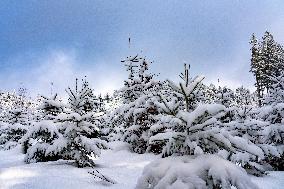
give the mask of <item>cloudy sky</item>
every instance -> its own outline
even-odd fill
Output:
[[[255,33],[260,38],[266,30],[271,31],[278,42],[284,44],[284,1],[274,1],[242,0],[190,1],[142,0],[122,1],[68,0],[24,1],[0,1],[0,89],[5,90],[12,90],[24,85],[29,91],[31,95],[40,94],[50,94],[50,83],[54,82],[54,90],[62,94],[67,86],[74,83],[76,77],[81,78],[86,75],[97,92],[106,92],[122,86],[122,81],[128,76],[119,60],[127,56],[139,53],[154,61],[152,68],[153,72],[160,73],[160,78],[178,79],[177,75],[182,69],[183,61],[192,64],[192,74],[205,74],[207,83],[216,83],[219,77],[222,84],[234,87],[242,85],[252,88],[254,79],[249,71],[250,58],[249,41],[251,34]],[[131,36],[131,47],[128,48],[128,36]]]

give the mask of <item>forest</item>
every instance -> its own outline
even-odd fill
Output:
[[[253,34],[250,41],[251,50],[250,70],[242,74],[253,74],[255,81],[255,90],[252,91],[242,86],[217,86],[213,84],[206,85],[203,81],[206,76],[190,74],[194,63],[180,65],[181,74],[176,76],[179,82],[159,79],[158,73],[152,73],[151,68],[152,62],[140,54],[132,55],[121,60],[128,75],[121,88],[116,90],[111,94],[101,95],[95,95],[87,76],[83,78],[74,79],[75,88],[66,86],[67,101],[54,92],[51,96],[44,96],[40,95],[34,99],[27,96],[26,88],[22,87],[14,91],[1,91],[0,96],[0,148],[1,154],[18,148],[24,156],[24,163],[36,165],[40,162],[71,161],[71,166],[88,170],[90,175],[111,185],[117,185],[116,179],[99,172],[96,161],[101,158],[100,154],[104,151],[113,150],[113,144],[124,143],[129,153],[134,154],[155,155],[153,161],[145,166],[142,175],[139,175],[135,189],[178,189],[229,188],[233,186],[239,189],[258,188],[256,183],[251,181],[251,177],[265,177],[269,171],[284,171],[284,49],[282,45],[275,41],[272,34],[266,31],[260,40]]]

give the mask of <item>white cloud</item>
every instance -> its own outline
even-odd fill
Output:
[[[70,87],[74,86],[76,78],[83,79],[86,75],[88,80],[94,89],[96,94],[100,93],[104,94],[108,92],[111,93],[115,89],[120,88],[123,84],[123,78],[126,73],[117,72],[116,68],[113,67],[112,64],[103,62],[97,62],[92,65],[80,62],[77,57],[75,51],[57,51],[59,50],[49,52],[44,55],[38,55],[33,61],[33,65],[37,65],[26,71],[15,71],[10,73],[6,76],[2,75],[2,86],[8,90],[14,89],[19,87],[21,82],[22,84],[29,89],[30,95],[34,97],[38,94],[51,95],[51,81],[53,84],[53,93],[56,92],[63,96],[65,95],[65,90],[69,85]],[[6,79],[7,84],[3,84]],[[25,61],[26,57],[21,59]]]
[[[208,84],[213,83],[214,85],[223,87],[226,86],[232,89],[235,89],[239,87],[243,86],[247,88],[251,91],[254,91],[255,89],[254,85],[254,81],[252,73],[249,72],[249,66],[245,64],[249,64],[249,63],[243,60],[239,60],[231,64],[231,66],[225,67],[219,67],[214,70],[214,72],[210,72],[207,76],[205,82]],[[219,78],[219,83],[218,81]]]

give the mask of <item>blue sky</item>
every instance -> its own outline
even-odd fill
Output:
[[[54,82],[54,90],[62,94],[66,87],[73,84],[76,77],[87,75],[93,86],[99,92],[106,92],[122,86],[122,82],[127,76],[120,62],[124,57],[140,52],[154,62],[152,66],[152,71],[160,73],[160,78],[178,79],[177,75],[182,69],[183,61],[192,64],[192,74],[205,74],[207,83],[216,83],[219,77],[222,85],[228,85],[235,88],[243,84],[251,89],[253,85],[253,78],[249,70],[250,59],[249,42],[251,34],[255,33],[260,38],[266,30],[270,30],[279,43],[284,43],[284,1],[274,1],[244,1],[238,0],[230,1],[226,0],[206,1],[149,1],[136,0],[130,1],[91,1],[77,0],[69,1],[65,0],[55,1],[50,0],[42,1],[32,0],[28,1],[0,1],[0,85],[2,90],[12,90],[22,85],[26,86],[32,95],[39,93],[50,94],[50,82]],[[131,48],[128,48],[128,36],[131,36]]]

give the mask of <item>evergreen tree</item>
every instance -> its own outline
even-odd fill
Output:
[[[31,111],[32,104],[30,100],[29,100],[24,96],[20,96],[15,93],[11,93],[7,92],[9,93],[3,93],[1,97],[1,104],[3,108],[3,110],[1,113],[1,121],[4,122],[0,134],[0,145],[4,146],[5,149],[9,149],[17,145],[19,143],[18,142],[27,131],[30,125],[32,110]]]
[[[188,111],[189,111],[195,108],[197,103],[200,96],[203,96],[203,93],[195,92],[198,91],[202,91],[197,89],[201,86],[201,82],[204,78],[204,76],[200,76],[193,78],[190,77],[189,73],[190,65],[184,64],[184,72],[179,75],[183,82],[179,83],[179,86],[176,86],[172,81],[168,80],[169,85],[172,89],[172,90],[181,95],[181,98],[183,98],[183,102],[185,102],[185,110]]]
[[[263,71],[262,65],[260,61],[260,48],[257,40],[254,34],[253,34],[250,42],[251,46],[251,64],[250,73],[251,71],[254,75],[256,81],[255,85],[257,89],[258,97],[258,105],[261,106],[261,99],[263,95],[263,90],[264,86],[262,81]]]
[[[61,135],[59,131],[59,126],[54,121],[57,115],[63,112],[66,105],[59,101],[56,93],[55,95],[50,98],[42,96],[42,104],[38,108],[38,119],[34,120],[32,126],[20,141],[23,147],[23,152],[27,154],[25,159],[27,162],[38,161],[49,161],[58,159],[59,157],[52,155],[47,155],[46,150],[51,146],[55,139],[59,138]]]
[[[69,97],[67,108],[65,109],[55,117],[51,116],[52,120],[46,120],[42,121],[36,125],[36,129],[28,136],[37,137],[43,134],[48,139],[41,138],[41,142],[39,142],[33,148],[33,146],[27,150],[27,155],[26,162],[55,160],[59,159],[74,160],[78,167],[93,166],[95,165],[92,158],[100,155],[100,149],[106,149],[107,147],[106,142],[100,139],[100,132],[98,128],[95,114],[96,106],[94,99],[93,93],[89,86],[88,82],[84,80],[81,89],[78,89],[77,79],[76,81],[75,91],[70,88],[66,91]],[[47,108],[58,104],[53,101],[47,101],[43,107]],[[61,106],[51,108],[56,110],[61,109]],[[46,116],[46,118],[50,118],[50,116]]]
[[[122,100],[122,104],[111,114],[109,119],[111,126],[111,137],[115,137],[120,138],[127,142],[131,144],[131,149],[135,152],[139,153],[143,153],[146,151],[148,144],[148,138],[149,128],[155,121],[154,117],[157,113],[157,108],[154,103],[161,88],[161,82],[153,80],[155,75],[148,73],[149,65],[145,58],[142,58],[137,55],[133,57],[129,56],[127,59],[122,61],[125,65],[129,74],[128,80],[124,81],[124,87],[119,91],[119,95]]]
[[[242,86],[238,88],[237,87],[235,94],[235,99],[236,105],[241,106],[248,105],[252,105],[252,98],[249,90],[245,88]]]
[[[259,176],[263,174],[268,170],[271,170],[271,163],[266,159],[269,157],[280,157],[281,152],[278,149],[274,142],[270,140],[273,137],[269,136],[273,133],[271,125],[263,121],[258,119],[255,115],[255,109],[251,106],[243,106],[235,109],[234,116],[235,114],[234,120],[228,123],[224,123],[230,133],[234,133],[234,136],[244,138],[252,144],[249,150],[249,146],[243,151],[241,151],[230,156],[231,161],[239,163],[251,174]],[[250,149],[254,151],[254,152],[258,151],[261,152],[257,155],[254,153],[247,153]],[[241,160],[240,156],[241,157],[246,157],[246,160]]]
[[[96,109],[94,98],[92,91],[89,87],[88,82],[85,80],[80,91],[78,88],[77,79],[76,84],[75,91],[70,88],[66,91],[69,96],[68,102],[70,110],[62,113],[57,117],[56,121],[61,122],[62,136],[63,137],[59,138],[61,144],[59,144],[60,154],[64,159],[68,159],[75,160],[78,167],[91,166],[95,165],[92,158],[100,155],[100,149],[106,149],[107,147],[106,142],[100,139],[100,132],[97,126],[96,117],[94,114],[94,110]],[[56,153],[56,149],[54,152]]]
[[[218,89],[215,85],[211,83],[210,85],[205,87],[205,99],[206,99],[205,103],[212,103],[216,102],[217,98],[216,94],[217,94]]]
[[[252,36],[250,43],[252,45],[251,50],[251,67],[250,71],[254,74],[256,81],[255,85],[257,89],[259,104],[260,107],[262,104],[261,100],[263,97],[266,88],[267,93],[273,83],[271,77],[279,76],[282,71],[283,71],[284,67],[284,50],[282,46],[275,41],[271,33],[266,31],[263,37],[261,42],[258,42],[254,34]]]
[[[221,87],[219,86],[218,90],[217,90],[215,103],[224,105],[226,107],[230,107],[234,105],[234,100],[235,96],[233,91],[227,87],[225,86],[226,87]]]
[[[264,104],[269,105],[275,105],[279,103],[284,103],[284,71],[278,76],[274,77],[270,77],[273,82],[272,86],[271,84],[271,89],[269,90],[267,95],[265,96],[264,100]]]
[[[104,96],[104,100],[108,103],[109,103],[111,99],[109,93],[106,93],[105,98]]]
[[[267,94],[264,98],[264,102],[265,106],[259,109],[259,117],[264,121],[268,123],[265,129],[264,135],[266,139],[264,140],[268,143],[274,143],[277,147],[281,154],[280,158],[278,157],[268,157],[268,161],[272,164],[275,169],[280,170],[284,170],[284,147],[283,143],[284,137],[284,127],[283,125],[284,119],[284,73],[283,71],[279,76],[275,77],[270,77],[273,83]]]
[[[155,93],[155,87],[160,84],[152,78],[156,75],[149,73],[148,74],[149,65],[153,62],[149,62],[144,58],[140,57],[137,55],[133,57],[131,56],[126,58],[128,59],[120,61],[123,62],[126,67],[126,69],[129,73],[128,79],[124,81],[124,87],[120,90],[120,94],[122,98],[123,103],[127,103],[132,102],[139,98],[141,95],[152,92]]]
[[[39,105],[38,109],[42,111],[41,112],[43,119],[48,120],[52,120],[60,113],[62,113],[65,107],[64,107],[65,105],[58,99],[58,95],[56,94],[50,98],[43,96],[41,96],[42,100],[40,101],[42,101],[41,105]]]
[[[224,123],[223,119],[230,110],[221,104],[200,104],[192,108],[183,108],[179,105],[183,103],[188,104],[194,99],[190,97],[194,90],[198,90],[198,85],[200,85],[203,78],[202,76],[198,76],[192,79],[186,80],[178,85],[171,82],[171,86],[174,91],[183,95],[183,100],[187,99],[188,102],[179,102],[177,98],[169,97],[163,99],[162,103],[157,104],[160,109],[162,110],[157,123],[151,126],[149,130],[151,131],[149,141],[149,146],[160,147],[159,153],[160,151],[164,157],[175,154],[176,155],[189,155],[212,154],[216,154],[235,163],[241,164],[245,168],[249,170],[253,170],[252,173],[258,174],[262,174],[265,169],[262,165],[262,163],[265,159],[266,155],[278,155],[277,150],[271,145],[263,143],[254,144],[254,137],[243,137],[243,133],[238,129],[231,125],[232,121],[230,120]],[[243,124],[235,124],[241,127],[243,127]],[[254,128],[249,127],[253,130]]]
[[[15,147],[18,143],[18,142],[24,135],[27,131],[27,126],[18,123],[12,124],[8,124],[4,122],[5,123],[1,123],[0,128],[0,146],[1,146],[5,149],[9,149]]]

